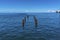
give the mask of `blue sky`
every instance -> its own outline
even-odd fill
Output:
[[[45,12],[49,10],[56,10],[60,9],[60,0],[0,0],[0,12]]]

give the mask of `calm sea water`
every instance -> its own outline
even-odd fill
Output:
[[[60,17],[59,19],[60,14],[58,13],[30,13],[28,14],[24,15],[26,14],[20,14],[18,15],[14,14],[12,15],[13,14],[9,15],[0,15],[0,40],[60,40]],[[30,15],[29,19],[27,19],[27,22],[26,22],[24,30],[23,31],[22,24],[22,19],[27,15]],[[38,22],[38,27],[36,28],[35,29],[33,16],[34,14],[37,18]]]

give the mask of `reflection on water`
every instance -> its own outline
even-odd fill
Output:
[[[59,22],[59,14],[54,13],[50,14],[52,13],[47,14],[49,13],[41,13],[43,14],[39,13],[41,14],[28,14],[30,15],[35,15],[37,17],[38,21],[38,27],[36,29],[34,25],[34,20],[32,16],[30,16],[29,20],[27,20],[25,26],[24,27],[24,31],[22,28],[22,23],[21,25],[22,19],[26,16],[19,15],[21,16],[16,15],[18,16],[0,16],[0,40],[60,40],[60,29],[59,25],[60,27]]]

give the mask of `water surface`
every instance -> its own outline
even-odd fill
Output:
[[[60,40],[60,24],[59,26],[60,22],[59,19],[60,21],[60,16],[59,18],[60,14],[56,13],[30,13],[28,14],[24,13],[26,14],[21,14],[17,15],[15,14],[11,15],[13,14],[9,15],[0,15],[0,40]],[[26,15],[30,15],[29,20],[27,18],[27,21],[25,25],[25,29],[23,31],[22,25],[21,21],[22,23],[22,18],[23,20]],[[36,29],[34,23],[33,15],[35,15],[37,18],[38,22],[38,26]],[[32,16],[31,17],[31,15],[32,15]]]

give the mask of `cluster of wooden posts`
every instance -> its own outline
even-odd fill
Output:
[[[24,29],[26,21],[26,17],[28,20],[30,16],[28,15],[23,18],[25,19],[22,19],[22,25],[23,29]],[[36,16],[33,16],[34,20],[35,27],[36,29],[38,25],[38,21]]]

